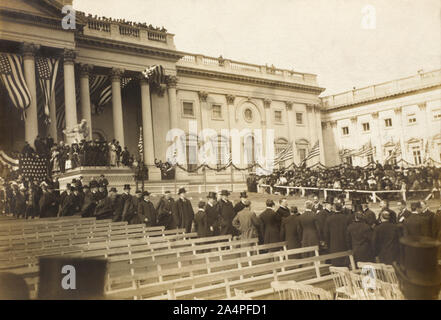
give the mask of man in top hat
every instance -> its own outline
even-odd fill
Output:
[[[266,209],[260,214],[259,219],[261,223],[261,234],[263,238],[263,244],[267,244],[271,243],[280,242],[280,230],[281,220],[280,216],[276,212],[276,205],[273,200],[268,199],[266,202]]]
[[[431,222],[429,217],[421,214],[423,209],[420,202],[413,202],[411,205],[411,210],[412,212],[410,216],[404,221],[403,226],[404,236],[421,236],[432,237],[432,231],[430,222]]]
[[[321,205],[318,197],[319,196],[314,196],[313,200],[313,204],[312,211],[314,213],[318,213],[319,211],[323,210],[323,208],[322,203]]]
[[[283,198],[279,200],[279,208],[277,209],[277,213],[279,216],[281,220],[286,217],[290,216],[290,211],[288,206],[288,202],[286,198]]]
[[[135,192],[135,196],[129,195],[131,194],[128,195],[126,201],[125,199],[122,215],[122,221],[126,221],[130,224],[135,224],[139,222],[138,211],[138,206],[141,201],[143,201],[142,193],[139,189]]]
[[[427,218],[429,225],[430,231],[430,235],[433,239],[437,237],[438,229],[437,222],[435,218],[435,213],[430,210],[426,200],[421,200],[420,202],[422,210],[421,215],[422,216],[426,218]]]
[[[207,235],[207,223],[205,209],[206,205],[205,201],[199,201],[198,206],[198,210],[195,215],[194,218],[194,231],[197,233],[198,237],[206,237]]]
[[[373,232],[372,241],[374,257],[378,257],[379,262],[390,265],[399,259],[399,239],[401,236],[401,232],[400,230],[401,226],[390,222],[390,211],[383,211],[380,217],[381,223],[374,228]]]
[[[280,234],[280,241],[286,241],[288,250],[292,249],[296,249],[301,247],[301,238],[299,232],[299,219],[300,215],[297,210],[292,209],[294,210],[290,210],[290,215],[282,219],[281,223]],[[289,257],[290,258],[299,258],[297,254]]]
[[[218,202],[218,206],[220,221],[220,235],[225,235],[229,234],[234,235],[238,235],[237,230],[233,227],[232,222],[236,214],[235,213],[232,203],[228,199],[230,193],[226,190],[222,190],[220,194],[222,199]]]
[[[398,210],[397,223],[403,223],[411,214],[411,212],[407,209],[407,205],[405,200],[399,200],[397,203]]]
[[[157,220],[157,214],[153,204],[150,199],[150,193],[147,191],[143,191],[142,196],[143,200],[139,202],[137,212],[138,212],[138,216],[140,223],[145,223],[147,227],[151,227],[156,226]]]
[[[81,209],[82,213],[82,217],[92,217],[94,214],[95,209],[97,204],[97,200],[96,195],[91,192],[89,185],[84,185],[83,187],[84,195],[84,199],[83,204]]]
[[[176,226],[179,228],[184,228],[188,234],[190,233],[194,217],[194,212],[190,201],[186,197],[186,188],[179,188],[178,193],[179,199],[175,201],[173,208],[173,214],[175,221]]]
[[[130,192],[131,188],[129,184],[125,184],[123,188],[123,193],[118,197],[117,202],[115,205],[115,208],[114,217],[112,221],[116,222],[123,221],[122,219],[123,211],[125,204],[126,200],[130,197],[131,197]]]
[[[95,216],[97,220],[107,219],[111,219],[114,217],[114,213],[117,202],[117,198],[118,196],[116,188],[112,187],[109,191],[107,197],[98,203],[96,207],[94,216]]]
[[[156,211],[158,215],[158,225],[160,226],[164,226],[166,230],[170,230],[175,228],[174,221],[172,213],[172,209],[174,204],[174,200],[172,196],[170,191],[165,191],[165,193],[161,198],[156,207]]]
[[[244,204],[248,197],[246,191],[244,191],[240,193],[240,201],[234,206],[234,210],[235,214],[236,214],[245,208],[245,204]]]
[[[346,239],[348,248],[353,249],[353,255],[355,263],[360,262],[374,262],[373,250],[371,245],[373,232],[371,227],[365,223],[361,209],[357,207],[355,214],[354,221],[351,222],[347,228]]]
[[[305,210],[299,218],[299,227],[298,231],[301,241],[303,247],[314,246],[319,245],[320,241],[320,229],[318,216],[312,211],[313,203],[308,199],[305,203]],[[312,256],[311,252],[303,255],[305,257]]]
[[[377,218],[375,213],[371,210],[370,209],[367,201],[362,199],[360,199],[362,210],[362,220],[368,225],[372,227],[377,223]]]
[[[324,230],[327,218],[333,214],[332,208],[334,200],[334,198],[332,197],[327,197],[323,203],[324,207],[324,208],[317,213],[318,224],[319,228],[319,233],[320,237],[319,237],[322,248],[325,247],[326,240],[324,234]]]
[[[56,217],[58,212],[59,206],[59,201],[54,191],[54,188],[52,183],[50,183],[46,188],[39,202],[40,210],[40,218],[52,217]]]
[[[219,211],[217,207],[217,196],[215,192],[210,192],[207,196],[207,203],[205,208],[206,218],[206,222],[207,236],[216,236],[220,234],[219,225],[220,221],[219,220]]]
[[[67,195],[64,199],[62,205],[61,203],[60,212],[60,216],[72,216],[79,212],[80,211],[80,207],[78,195],[78,191],[75,187],[71,186],[67,191]]]
[[[329,249],[329,253],[339,252],[348,250],[347,244],[346,237],[347,228],[351,220],[347,215],[343,213],[342,209],[342,205],[339,201],[335,205],[335,209],[334,214],[328,217],[325,224],[324,233],[325,240],[327,244]],[[330,260],[333,266],[343,267],[348,265],[348,261],[347,257],[343,257]]]

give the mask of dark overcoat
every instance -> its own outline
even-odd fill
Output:
[[[348,248],[353,250],[353,255],[355,262],[374,262],[374,256],[372,246],[372,236],[373,232],[371,228],[368,224],[363,221],[354,221],[348,226],[347,231],[347,244]]]
[[[261,226],[263,239],[263,243],[266,244],[271,243],[280,242],[280,231],[281,219],[279,215],[273,210],[268,208],[260,214],[259,218],[261,222]]]
[[[339,252],[348,250],[346,239],[347,228],[352,219],[352,215],[348,215],[341,212],[336,212],[328,217],[325,224],[324,233],[325,240],[328,245],[329,253]],[[332,265],[337,266],[348,266],[348,260],[346,256],[342,258],[337,258],[331,260]]]
[[[220,234],[221,235],[228,235],[226,234],[236,235],[238,234],[237,230],[233,227],[232,222],[236,214],[232,205],[231,201],[227,200],[228,201],[220,200],[217,205],[219,214]]]
[[[157,218],[157,216],[156,211],[152,202],[151,201],[141,200],[143,201],[139,201],[137,211],[138,216],[139,220],[139,223],[145,223],[147,227],[151,227],[156,226]]]
[[[302,247],[314,246],[319,245],[320,233],[319,221],[317,215],[311,211],[305,211],[299,218],[299,225],[298,232],[300,236]]]
[[[300,215],[290,215],[290,216],[283,218],[281,224],[281,230],[280,237],[282,241],[286,241],[288,250],[292,249],[301,248],[301,238],[299,234],[299,225]]]
[[[400,230],[399,226],[387,221],[383,222],[374,228],[373,233],[373,237],[372,241],[374,254],[375,257],[378,257],[380,262],[386,264],[391,264],[395,261],[398,261],[399,255],[399,246]]]
[[[173,210],[173,214],[177,228],[184,228],[188,234],[189,232],[190,234],[192,225],[194,218],[194,212],[190,200],[180,198],[174,202]]]

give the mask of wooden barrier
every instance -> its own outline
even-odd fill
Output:
[[[379,200],[383,200],[377,195],[379,194],[396,193],[400,194],[403,200],[407,201],[407,193],[412,192],[430,192],[430,195],[425,199],[427,200],[432,197],[434,192],[440,192],[441,197],[441,190],[436,189],[410,190],[359,190],[351,189],[349,190],[341,189],[325,188],[309,187],[284,186],[261,185],[257,187],[269,188],[272,195],[275,188],[286,189],[288,194],[290,190],[300,190],[302,197],[306,196],[306,190],[324,191],[324,198],[327,198],[327,193],[331,191],[338,192],[346,192],[346,199],[350,199],[350,193],[361,193],[370,194],[373,202],[375,203]],[[257,191],[260,192],[260,190]]]

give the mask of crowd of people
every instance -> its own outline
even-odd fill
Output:
[[[441,185],[441,168],[431,167],[427,166],[423,167],[407,168],[389,165],[382,165],[378,163],[374,166],[366,168],[345,165],[334,168],[297,168],[289,170],[277,170],[272,175],[266,176],[251,176],[255,183],[259,185],[283,186],[325,188],[330,189],[382,191],[383,190],[422,190],[435,188],[439,189]]]
[[[51,136],[49,135],[46,137],[37,136],[34,142],[35,149],[26,141],[21,154],[27,157],[32,156],[36,156],[44,158],[48,160],[49,168],[50,172],[59,172],[63,173],[68,169],[73,169],[78,167],[99,166],[116,167],[123,166],[132,167],[135,161],[134,156],[131,155],[127,147],[122,148],[118,141],[114,139],[110,142],[103,141],[98,139],[86,141],[85,140],[67,145],[63,140],[56,144]]]
[[[234,204],[229,199],[230,193],[226,189],[219,193],[209,192],[205,200],[200,200],[195,211],[185,188],[179,188],[177,200],[173,198],[171,192],[165,192],[155,205],[152,201],[150,192],[137,190],[132,196],[130,185],[125,185],[120,195],[115,188],[109,188],[109,181],[103,175],[85,184],[83,178],[75,179],[61,191],[57,179],[50,182],[45,181],[40,184],[23,179],[18,183],[14,181],[7,185],[0,195],[3,212],[20,218],[55,217],[79,215],[83,217],[95,217],[99,219],[111,219],[115,221],[126,221],[130,224],[144,224],[148,226],[164,226],[166,230],[182,228],[189,232],[197,232],[199,237],[205,237],[230,234],[243,239],[257,238],[262,245],[286,240],[288,249],[292,249],[319,245],[321,253],[333,253],[352,249],[355,261],[371,262],[378,261],[389,264],[396,260],[399,254],[399,238],[404,235],[423,236],[441,239],[441,206],[436,213],[430,211],[426,201],[411,202],[410,209],[404,200],[397,201],[398,212],[390,210],[388,200],[380,201],[380,211],[376,214],[369,208],[369,204],[361,199],[353,199],[350,205],[345,204],[344,197],[328,197],[322,204],[316,195],[313,201],[307,199],[303,213],[296,207],[290,206],[287,198],[283,197],[276,203],[272,200],[266,200],[266,210],[256,214],[246,192],[240,192],[240,199]],[[340,258],[332,261],[332,265],[343,266],[348,264],[348,259]]]

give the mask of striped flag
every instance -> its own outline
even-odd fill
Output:
[[[395,147],[391,153],[387,157],[385,160],[385,164],[386,163],[392,159],[397,157],[401,155],[401,146],[400,142],[397,142]]]
[[[65,106],[64,83],[64,78],[62,68],[60,68],[60,73],[57,77],[55,84],[55,91],[56,107],[57,129],[65,129],[66,125],[65,124]],[[79,82],[75,80],[76,103],[77,107],[80,103],[80,93]]]
[[[0,56],[0,77],[2,82],[5,87],[12,102],[15,107],[23,111],[23,115],[25,115],[24,111],[28,108],[31,102],[31,94],[24,78],[23,69],[23,61],[22,57],[14,54],[8,54],[2,53]]]
[[[150,83],[159,84],[164,83],[166,80],[165,70],[162,65],[155,65],[145,69],[142,74],[148,79]]]
[[[36,62],[37,74],[38,72],[40,87],[42,91],[44,100],[41,110],[44,111],[44,120],[46,124],[50,124],[50,118],[49,105],[54,91],[57,74],[59,63],[59,59],[48,58],[42,57],[37,57]]]
[[[104,88],[101,92],[98,101],[98,106],[103,106],[110,102],[112,99],[112,85],[110,84],[104,87]],[[128,78],[124,77],[122,78],[121,79],[121,89],[123,89],[133,80],[132,78]]]
[[[361,157],[371,155],[373,155],[374,151],[374,149],[372,146],[371,141],[369,141],[369,142],[365,144],[357,151],[352,155],[354,156]]]
[[[292,145],[288,145],[285,149],[278,154],[274,159],[274,163],[277,164],[277,163],[287,161],[293,159],[294,153],[293,155],[293,150]]]
[[[141,125],[140,129],[140,133],[138,145],[138,151],[141,159],[143,159],[144,148],[143,135],[143,129]]]
[[[0,163],[5,166],[7,167],[11,167],[14,171],[19,169],[19,160],[17,159],[15,159],[6,154],[3,150],[0,150]]]
[[[313,147],[310,151],[308,155],[303,161],[303,163],[306,163],[306,161],[320,155],[319,143],[318,139],[317,141]]]

